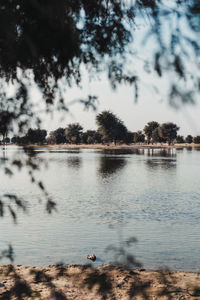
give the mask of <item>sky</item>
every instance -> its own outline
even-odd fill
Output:
[[[122,120],[129,130],[133,131],[142,130],[148,121],[156,121],[160,123],[169,122],[174,122],[180,127],[179,134],[186,136],[187,134],[196,135],[200,135],[200,124],[199,120],[200,112],[200,103],[193,105],[182,105],[180,109],[175,109],[169,105],[167,95],[158,95],[152,87],[151,83],[145,83],[141,82],[139,86],[139,98],[135,103],[133,87],[126,85],[119,86],[118,90],[113,90],[105,75],[103,78],[90,81],[84,78],[83,89],[73,88],[68,90],[65,95],[67,100],[86,98],[88,94],[97,95],[98,99],[97,111],[93,112],[93,110],[85,111],[83,105],[76,103],[70,106],[70,113],[54,113],[54,116],[46,115],[43,119],[43,126],[49,131],[54,130],[59,127],[66,127],[70,123],[78,122],[83,126],[84,130],[91,129],[97,129],[95,118],[98,113],[104,110],[110,110]]]
[[[64,97],[67,103],[73,100],[87,98],[87,95],[94,95],[98,96],[99,103],[95,112],[89,111],[84,111],[83,106],[77,103],[70,106],[70,112],[62,114],[56,112],[52,115],[42,115],[43,127],[49,131],[57,129],[59,127],[66,127],[70,123],[78,122],[83,126],[84,130],[91,129],[97,129],[95,120],[96,114],[104,110],[109,110],[118,116],[122,120],[129,130],[133,131],[142,130],[149,121],[156,121],[161,124],[167,122],[174,122],[180,127],[179,134],[186,136],[187,134],[196,135],[200,135],[200,123],[199,119],[200,113],[200,99],[198,98],[195,105],[180,105],[180,109],[175,109],[169,105],[169,86],[172,84],[179,84],[178,78],[174,78],[174,75],[167,71],[160,79],[153,69],[152,54],[156,49],[156,45],[155,40],[151,39],[144,45],[143,40],[149,28],[149,22],[143,20],[138,23],[137,29],[133,31],[134,40],[132,46],[133,52],[137,54],[127,57],[127,66],[134,74],[140,78],[139,85],[139,94],[138,101],[135,103],[133,87],[126,85],[121,85],[115,90],[112,89],[105,73],[98,78],[93,78],[89,80],[87,72],[83,69],[82,72],[83,76],[82,89],[75,87],[66,90]],[[172,20],[168,20],[169,24],[163,30],[164,43],[168,44],[170,35],[166,28],[173,31],[173,15]],[[36,102],[40,101],[41,96],[35,89],[32,93],[32,97]],[[150,60],[150,72],[144,72],[144,61]],[[191,62],[188,59],[187,66],[189,70],[194,70],[196,65],[195,61]],[[183,20],[182,25],[184,33],[190,33]],[[184,90],[185,81],[182,86]],[[159,93],[155,92],[159,89]]]
[[[83,75],[82,89],[74,88],[67,90],[65,96],[66,102],[70,101],[74,99],[86,98],[88,94],[94,95],[98,96],[99,102],[96,112],[84,111],[83,107],[79,104],[73,104],[70,108],[70,113],[64,114],[63,118],[57,113],[54,114],[53,118],[45,116],[44,120],[44,125],[49,131],[54,130],[59,127],[65,127],[70,123],[78,122],[83,126],[84,130],[91,129],[97,129],[95,120],[96,114],[104,110],[109,110],[118,116],[122,120],[129,130],[133,131],[142,130],[149,121],[156,121],[161,124],[167,122],[174,122],[180,127],[179,134],[186,136],[187,134],[196,135],[200,135],[200,123],[199,119],[200,113],[200,99],[198,98],[195,105],[180,105],[180,109],[176,109],[169,105],[169,87],[173,84],[180,84],[179,79],[174,77],[174,73],[166,72],[160,79],[153,68],[152,54],[156,49],[156,45],[155,40],[150,38],[144,46],[144,37],[149,29],[149,21],[142,20],[142,24],[140,19],[137,28],[133,31],[134,41],[130,46],[135,54],[127,58],[127,66],[134,74],[140,78],[139,85],[139,94],[138,101],[135,103],[133,87],[126,85],[120,85],[116,91],[112,89],[105,73],[98,78],[89,79],[86,71],[82,69]],[[173,30],[173,22],[173,15],[172,20],[168,20],[169,24],[163,30],[163,38],[165,43],[169,44],[169,30]],[[195,70],[196,61],[188,60],[187,66],[190,71]],[[144,61],[150,60],[150,72],[144,72]],[[185,22],[186,21],[182,21],[182,30],[190,35]],[[185,82],[183,82],[182,88],[185,88]],[[159,93],[155,92],[159,89]]]

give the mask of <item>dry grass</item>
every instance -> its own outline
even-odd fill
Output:
[[[160,143],[151,145],[143,144],[136,144],[128,145],[124,144],[120,145],[116,145],[110,144],[112,145],[92,144],[78,144],[80,145],[74,144],[64,144],[46,145],[42,145],[42,147],[51,148],[71,149],[118,149],[171,149],[176,148],[174,149],[187,148],[200,148],[200,144],[193,144],[195,143],[189,144],[186,143],[182,144],[178,144],[170,145],[170,146],[167,144],[158,144]],[[40,147],[40,145],[28,145],[31,147]]]

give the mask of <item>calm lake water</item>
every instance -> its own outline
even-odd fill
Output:
[[[95,253],[98,258],[94,264],[109,263],[114,261],[114,252],[105,251],[107,246],[112,245],[117,247],[131,237],[136,237],[138,241],[128,249],[147,269],[154,269],[159,267],[168,266],[174,269],[190,271],[200,269],[200,151],[188,149],[163,151],[164,150],[116,151],[90,150],[62,150],[37,148],[38,159],[45,159],[40,164],[40,170],[35,173],[36,178],[42,180],[48,191],[57,204],[57,211],[49,216],[45,210],[45,202],[39,203],[41,196],[41,191],[31,183],[27,170],[16,171],[14,176],[8,177],[0,170],[0,194],[9,193],[14,193],[22,197],[27,201],[28,213],[18,212],[18,222],[16,226],[7,214],[4,218],[0,219],[0,249],[5,248],[7,244],[11,243],[15,251],[15,264],[42,265],[54,264],[62,261],[67,264],[78,263],[88,263],[86,256],[90,253]],[[5,154],[7,159],[15,153],[16,147],[8,147]],[[3,156],[2,148],[0,148],[0,156]],[[8,263],[5,259],[2,263]]]

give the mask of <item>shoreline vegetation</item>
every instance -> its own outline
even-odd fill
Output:
[[[119,267],[115,267],[112,265],[105,265],[98,268],[94,268],[90,266],[76,265],[65,266],[63,265],[50,265],[46,267],[35,267],[16,265],[0,265],[0,299],[50,299],[54,300],[58,299],[67,300],[77,299],[84,300],[113,299],[117,300],[140,299],[200,299],[200,293],[199,289],[200,273],[178,271],[173,273],[168,270],[157,271],[153,270],[147,271],[143,269],[139,270],[130,270]]]
[[[104,111],[96,115],[97,130],[89,130],[83,131],[83,127],[78,123],[71,123],[65,128],[60,127],[55,130],[48,133],[46,129],[34,128],[28,128],[26,134],[22,136],[14,136],[11,138],[8,137],[8,132],[0,130],[0,134],[3,138],[1,142],[3,144],[11,143],[23,146],[36,144],[43,145],[70,145],[77,145],[83,147],[94,145],[94,148],[105,148],[105,145],[113,145],[116,147],[128,147],[133,145],[152,145],[162,147],[166,147],[166,145],[176,147],[177,143],[181,145],[186,144],[190,145],[193,144],[200,144],[200,135],[195,136],[187,135],[186,137],[177,134],[180,128],[174,123],[170,122],[160,124],[156,121],[151,121],[147,123],[143,129],[135,132],[129,130],[119,118],[110,111]]]

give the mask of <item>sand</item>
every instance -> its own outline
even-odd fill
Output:
[[[200,144],[193,144],[195,143],[189,144],[186,143],[182,144],[176,144],[172,145],[164,144],[156,143],[158,144],[149,144],[149,145],[140,143],[142,144],[133,144],[129,145],[125,144],[117,145],[112,144],[108,145],[98,144],[68,144],[40,145],[32,144],[34,145],[27,145],[27,147],[33,147],[31,148],[40,147],[50,148],[63,149],[110,149],[114,150],[121,149],[130,149],[128,150],[135,149],[177,149],[190,148],[188,149],[195,148],[200,148]]]
[[[0,299],[59,299],[64,300],[81,299],[79,300],[120,299],[150,299],[154,300],[161,299],[200,299],[200,273],[175,272],[171,273],[168,270],[162,271],[129,270],[109,265],[96,269],[89,266],[74,265],[68,266],[29,267],[25,266],[14,266],[8,265],[6,266],[0,266]]]

